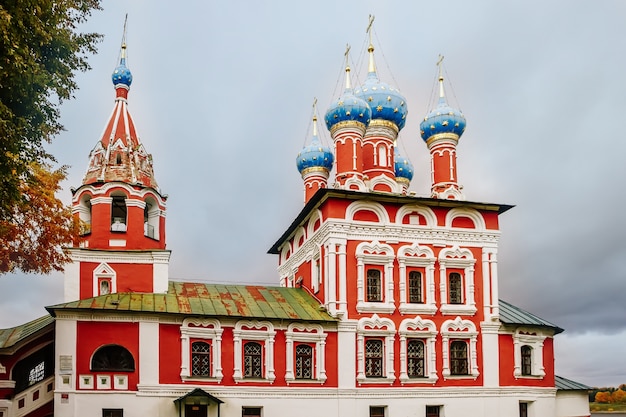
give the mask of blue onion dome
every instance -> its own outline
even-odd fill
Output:
[[[121,56],[119,65],[115,69],[112,75],[112,81],[115,86],[120,85],[124,85],[130,87],[132,80],[132,75],[130,71],[126,66],[126,55],[125,57],[126,44],[123,42]]]
[[[368,103],[372,111],[372,120],[385,120],[391,122],[396,125],[399,131],[405,126],[408,110],[405,99],[401,94],[398,89],[393,87],[386,83],[379,80],[374,61],[374,47],[370,44],[368,49],[369,55],[369,65],[367,78],[361,87],[355,90],[355,95]]]
[[[420,124],[421,135],[424,141],[428,141],[432,136],[442,134],[450,134],[456,136],[457,141],[463,133],[466,127],[466,119],[460,110],[450,107],[446,100],[443,85],[443,76],[439,75],[439,99],[437,107],[428,114]]]
[[[314,116],[313,121],[313,137],[310,144],[306,146],[301,150],[296,159],[297,168],[300,173],[303,174],[309,169],[326,170],[328,173],[332,169],[334,161],[334,156],[330,148],[322,145],[317,134],[317,116]]]
[[[409,159],[399,153],[397,146],[394,151],[395,169],[395,173],[396,179],[405,179],[408,183],[412,180],[414,173],[413,166]]]
[[[369,124],[371,116],[370,106],[363,100],[354,95],[350,83],[350,67],[346,66],[346,87],[342,96],[332,103],[325,115],[325,119],[326,125],[329,130],[334,126],[341,122],[359,122],[366,126]]]

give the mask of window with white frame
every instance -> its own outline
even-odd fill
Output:
[[[210,379],[220,382],[223,376],[221,361],[221,343],[223,331],[219,321],[215,319],[201,318],[189,318],[184,320],[180,330],[181,334],[181,378],[184,380],[205,380]]]
[[[477,339],[478,333],[473,322],[467,320],[463,320],[458,316],[453,320],[447,320],[443,323],[441,328],[443,351],[443,365],[442,374],[446,379],[451,378],[470,378],[475,379],[479,376],[479,372],[477,362]]]
[[[400,380],[403,384],[422,383],[433,383],[437,381],[436,358],[435,344],[437,333],[436,326],[433,321],[416,316],[415,318],[409,319],[404,319],[401,323],[399,328],[400,344]]]
[[[471,315],[475,314],[477,310],[474,297],[474,270],[475,260],[470,250],[466,248],[462,248],[455,246],[441,250],[439,255],[440,277],[440,288],[441,312],[445,315],[454,315],[458,314]]]
[[[92,275],[93,277],[93,296],[105,295],[117,292],[116,283],[116,273],[114,269],[106,263],[100,263],[94,270]]]
[[[293,323],[289,325],[285,334],[286,338],[286,371],[285,378],[288,383],[293,382],[305,382],[309,381],[322,383],[327,379],[325,367],[325,343],[327,335],[320,324],[315,324]]]
[[[357,380],[361,383],[373,382],[378,383],[384,381],[391,384],[395,380],[394,365],[394,337],[396,332],[394,323],[389,318],[380,318],[376,313],[370,318],[361,318],[358,323],[357,328]]]
[[[357,311],[362,312],[385,312],[389,313],[395,311],[395,306],[393,292],[393,274],[394,252],[390,245],[384,244],[375,241],[370,243],[364,242],[358,245],[356,249],[357,267]]]
[[[274,341],[276,333],[272,324],[268,321],[242,320],[237,322],[233,331],[234,353],[234,370],[233,377],[236,382],[244,382],[250,380],[258,381],[263,380],[270,382],[274,381],[275,377],[274,366]]]
[[[517,378],[543,378],[545,375],[545,370],[543,362],[543,352],[544,342],[547,336],[536,330],[527,328],[518,328],[513,336],[514,346],[514,376]]]
[[[435,301],[435,288],[434,275],[436,259],[432,250],[425,246],[416,244],[409,246],[402,246],[398,251],[399,277],[399,294],[400,300],[399,311],[404,314],[434,314],[437,309]]]

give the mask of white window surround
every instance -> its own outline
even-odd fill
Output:
[[[109,375],[97,375],[96,378],[97,383],[96,385],[97,389],[106,390],[111,389],[111,376]]]
[[[377,384],[384,383],[392,384],[396,380],[394,370],[394,341],[396,330],[393,321],[387,318],[380,318],[376,313],[370,318],[366,317],[359,319],[357,327],[357,381],[361,384],[373,383]],[[383,351],[383,372],[385,376],[382,378],[368,378],[365,374],[365,341],[369,338],[384,338]]]
[[[436,352],[435,345],[437,333],[436,325],[433,321],[416,316],[414,319],[406,319],[401,322],[399,330],[400,342],[400,380],[402,384],[411,383],[419,384],[426,383],[434,384],[438,379],[436,365]],[[423,378],[409,378],[407,371],[408,358],[407,355],[407,348],[408,342],[412,339],[419,339],[424,341],[425,352],[424,357],[424,362],[425,370]]]
[[[79,389],[94,389],[94,376],[92,375],[79,375]]]
[[[543,362],[543,351],[544,341],[548,337],[535,330],[524,328],[518,328],[513,335],[514,349],[514,376],[517,380],[518,378],[531,379],[542,379],[545,375],[545,370]],[[525,345],[531,347],[532,351],[531,364],[532,375],[522,375],[522,369],[521,348]]]
[[[116,274],[115,270],[106,263],[101,263],[93,270],[93,297],[96,297],[100,295],[100,280],[110,280],[109,294],[117,293],[116,278]]]
[[[391,313],[395,310],[395,306],[393,294],[393,266],[395,257],[392,246],[375,241],[370,243],[366,242],[361,243],[356,247],[357,269],[357,304],[356,308],[359,313]],[[382,280],[381,287],[382,302],[370,302],[366,301],[366,267],[376,265],[383,266]]]
[[[378,219],[379,220],[374,221],[382,225],[389,224],[390,222],[388,213],[382,204],[369,201],[355,201],[349,205],[346,209],[346,213],[345,218],[349,221],[355,221],[354,216],[357,212],[362,211],[369,211],[375,213]],[[361,222],[364,223],[373,223],[371,222]]]
[[[263,358],[264,362],[263,369],[264,376],[261,380],[272,383],[275,379],[274,364],[274,341],[276,332],[272,324],[268,321],[242,320],[237,322],[233,331],[234,353],[234,370],[233,377],[235,382],[260,381],[256,378],[244,378],[243,373],[243,343],[247,341],[254,341],[261,342],[263,349]]]
[[[455,315],[460,314],[467,315],[471,315],[475,314],[477,310],[474,297],[474,265],[476,261],[469,249],[456,246],[441,250],[439,256],[440,284],[440,295],[441,305],[440,310],[443,315]],[[463,282],[463,304],[448,304],[448,274],[447,269],[464,269],[461,275]]]
[[[451,228],[453,220],[458,217],[466,217],[472,220],[474,224],[473,230],[481,231],[486,230],[486,226],[485,221],[482,215],[477,210],[463,207],[458,207],[450,210],[446,215],[445,224],[447,228]]]
[[[414,213],[418,214],[423,216],[426,222],[425,226],[423,225],[419,227],[430,227],[432,228],[437,226],[437,218],[431,208],[425,206],[411,205],[405,205],[400,208],[397,213],[395,219],[395,223],[399,224],[403,224],[403,219],[406,215]]]
[[[128,375],[121,375],[117,374],[113,376],[114,380],[114,384],[113,389],[120,390],[127,390],[128,388]]]
[[[437,310],[435,298],[435,283],[434,279],[436,258],[432,250],[428,247],[417,244],[400,247],[398,251],[399,277],[399,294],[400,300],[399,311],[403,314],[434,314]],[[422,279],[422,296],[425,302],[420,304],[408,302],[409,295],[408,292],[408,278],[407,267],[411,267],[424,268],[425,273]]]
[[[478,333],[473,322],[467,320],[463,320],[458,316],[453,320],[447,320],[443,323],[441,328],[443,352],[443,367],[442,374],[445,379],[475,379],[480,375],[477,363],[477,339]],[[451,375],[450,370],[450,358],[449,351],[450,343],[456,340],[461,340],[468,343],[468,375]]]
[[[321,251],[318,247],[311,260],[311,285],[314,293],[319,292],[321,281],[322,276],[321,271],[321,256],[320,258]]]
[[[313,324],[293,323],[288,326],[286,333],[286,373],[285,378],[287,383],[292,382],[312,382],[323,383],[327,379],[325,367],[325,347],[327,334],[324,331],[321,325]],[[314,379],[309,380],[297,379],[295,377],[294,357],[295,347],[297,343],[315,343],[314,354]]]
[[[183,381],[211,381],[220,382],[223,377],[221,358],[221,345],[223,329],[217,319],[188,318],[184,320],[180,329],[181,335],[181,371],[180,376]],[[191,374],[191,343],[192,339],[195,341],[203,340],[208,342],[211,347],[210,357],[211,363],[211,373],[210,377],[195,376]]]

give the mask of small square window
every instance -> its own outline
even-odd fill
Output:
[[[385,417],[385,411],[386,407],[382,406],[370,406],[370,408],[369,417]]]
[[[126,375],[115,375],[114,378],[114,389],[123,390],[129,389],[128,388],[128,376]]]
[[[22,398],[18,400],[18,407],[19,409],[24,408],[25,404],[25,400],[26,399]]]
[[[102,417],[123,417],[123,409],[102,409]]]
[[[80,375],[79,378],[79,388],[82,389],[92,389],[94,388],[94,384],[93,377],[92,375]]]
[[[441,406],[426,406],[426,417],[440,417],[441,415]]]
[[[262,409],[261,407],[242,407],[242,417],[261,417],[261,413]]]
[[[41,391],[37,390],[33,392],[32,396],[32,400],[35,401],[39,399],[40,395],[40,392]]]
[[[111,380],[110,375],[98,375],[97,378],[97,389],[111,389]]]

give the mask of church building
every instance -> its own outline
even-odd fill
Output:
[[[101,137],[96,139],[82,183],[72,190],[72,211],[82,224],[82,243],[68,250],[72,258],[64,274],[64,303],[46,307],[50,315],[14,328],[0,330],[0,417],[92,416],[113,417],[270,417],[296,415],[300,417],[577,417],[590,416],[586,386],[555,375],[554,342],[562,328],[500,299],[498,262],[499,218],[513,206],[468,200],[458,178],[456,147],[467,125],[464,115],[448,103],[441,69],[438,80],[438,103],[421,121],[421,138],[430,155],[431,195],[423,198],[408,189],[414,173],[412,163],[398,151],[397,136],[407,121],[407,99],[395,88],[378,77],[374,48],[370,39],[367,77],[362,85],[352,86],[351,69],[346,63],[344,90],[320,118],[314,113],[312,138],[295,159],[304,187],[304,207],[269,250],[278,260],[276,286],[217,284],[171,281],[168,270],[170,250],[166,248],[167,197],[157,184],[152,157],[141,141],[129,110],[129,93],[133,78],[126,61],[125,42],[112,77],[115,93],[114,109]],[[318,134],[323,127],[329,130],[333,146],[324,146]]]

